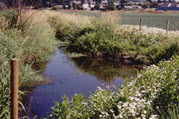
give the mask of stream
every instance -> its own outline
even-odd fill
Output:
[[[84,57],[69,58],[63,51],[58,49],[49,62],[46,67],[45,72],[44,70],[43,75],[44,77],[48,77],[52,80],[49,84],[45,85],[40,85],[36,87],[28,97],[26,103],[26,107],[30,107],[28,110],[28,115],[31,118],[36,115],[39,117],[45,117],[47,113],[48,112],[52,112],[51,107],[54,106],[54,102],[57,101],[62,102],[62,96],[67,95],[65,96],[69,96],[69,100],[75,93],[80,94],[80,93],[87,97],[90,95],[90,91],[94,93],[97,89],[98,86],[102,88],[106,88],[107,85],[111,88],[117,87],[122,84],[131,77],[135,77],[137,74],[137,69],[133,67],[129,66],[122,65],[117,62],[98,60],[91,59]]]

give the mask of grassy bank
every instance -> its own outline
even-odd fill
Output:
[[[52,107],[53,112],[46,117],[50,119],[57,118],[64,118],[71,119],[75,118],[108,119],[178,119],[179,111],[178,112],[179,104],[179,70],[178,43],[179,41],[178,32],[171,32],[167,35],[161,30],[152,31],[150,28],[140,31],[134,27],[128,26],[119,26],[115,19],[111,19],[111,23],[109,22],[112,14],[103,14],[104,16],[97,19],[91,17],[81,16],[77,16],[61,13],[52,13],[46,10],[46,12],[50,17],[49,21],[51,25],[56,31],[56,37],[62,41],[61,48],[68,52],[73,52],[82,53],[88,56],[100,58],[99,57],[112,59],[120,61],[121,58],[134,61],[138,63],[155,63],[158,65],[152,65],[146,68],[132,81],[127,82],[118,88],[117,93],[110,89],[106,90],[99,87],[99,90],[92,94],[87,98],[80,94],[76,94],[71,100],[66,96],[64,96],[64,101],[60,103],[56,102],[54,107]]]
[[[173,54],[178,53],[178,47],[179,37],[178,32],[172,32],[166,35],[164,31],[157,32],[157,30],[150,32],[150,28],[139,31],[136,27],[126,26],[120,26],[117,21],[120,19],[117,14],[106,13],[102,13],[101,17],[97,18],[84,16],[77,16],[70,14],[56,12],[56,14],[52,16],[53,13],[48,11],[47,13],[52,15],[49,20],[51,25],[56,31],[56,37],[64,42],[60,47],[69,52],[81,53],[91,57],[93,57],[109,59],[125,63],[126,64],[147,64],[156,63],[163,59],[169,59]]]
[[[46,17],[42,15],[42,12],[33,11],[24,11],[22,17],[21,16],[21,21],[18,25],[18,14],[16,11],[12,10],[8,10],[0,13],[1,24],[0,25],[0,50],[1,48],[0,55],[1,59],[0,60],[0,117],[1,119],[5,119],[10,118],[9,116],[10,108],[9,110],[10,96],[9,88],[10,86],[10,59],[13,58],[18,58],[20,64],[19,68],[20,72],[19,79],[20,85],[20,89],[24,87],[25,86],[30,86],[34,83],[36,83],[43,79],[42,78],[35,69],[38,64],[49,60],[50,56],[55,49],[54,45],[56,44],[55,38],[55,34],[53,30],[47,22]],[[19,93],[22,95],[22,92]]]

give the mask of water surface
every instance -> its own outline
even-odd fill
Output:
[[[137,72],[137,70],[136,69],[132,67],[124,66],[116,62],[106,61],[99,61],[91,59],[85,58],[87,57],[73,58],[68,58],[63,51],[59,50],[58,49],[48,64],[43,74],[44,76],[48,76],[51,80],[51,83],[47,85],[41,85],[34,89],[31,95],[29,96],[28,101],[28,105],[30,105],[30,114],[31,116],[36,115],[39,117],[45,117],[47,113],[51,111],[51,107],[54,106],[54,102],[57,101],[61,102],[62,100],[62,96],[66,95],[70,97],[71,98],[76,92],[77,94],[81,93],[87,97],[90,95],[90,92],[95,92],[98,86],[105,88],[105,86],[110,86],[110,87],[114,86],[118,87],[121,84],[125,82],[125,80],[129,80],[130,77],[135,77]]]

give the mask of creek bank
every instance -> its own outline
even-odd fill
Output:
[[[104,15],[100,18],[92,19],[88,19],[87,24],[80,23],[75,19],[85,19],[85,16],[77,16],[80,18],[76,18],[76,16],[73,16],[73,19],[67,14],[62,13],[62,15],[62,16],[58,16],[49,17],[49,22],[51,25],[51,27],[55,29],[56,37],[58,39],[62,42],[60,48],[66,52],[75,53],[80,53],[85,55],[88,57],[99,59],[100,58],[106,59],[119,62],[123,64],[130,65],[141,65],[146,64],[144,65],[156,64],[162,60],[167,60],[171,58],[174,54],[178,54],[179,44],[178,46],[179,41],[179,37],[174,35],[167,35],[163,33],[152,33],[143,31],[143,33],[134,27],[123,27],[116,23],[112,18],[113,24],[109,24],[106,20],[108,17]],[[66,19],[62,19],[63,16]]]
[[[98,86],[105,88],[105,86],[109,86],[112,88],[114,84],[117,88],[119,84],[123,84],[126,80],[130,80],[130,77],[136,77],[136,75],[138,71],[135,67],[122,65],[122,64],[115,62],[103,60],[95,60],[95,59],[82,56],[78,57],[74,56],[69,58],[68,54],[59,49],[58,49],[48,64],[44,72],[43,73],[44,76],[48,76],[51,80],[50,84],[46,85],[40,85],[35,88],[32,93],[28,96],[26,104],[27,109],[31,101],[31,106],[30,110],[32,111],[30,116],[32,116],[36,115],[40,118],[41,117],[45,117],[47,113],[51,111],[51,107],[52,107],[54,103],[52,102],[57,101],[62,102],[63,100],[61,97],[65,95],[70,97],[74,95],[75,94],[79,94],[81,93],[87,97],[90,95],[90,91],[94,93]],[[32,102],[31,100],[32,97]]]

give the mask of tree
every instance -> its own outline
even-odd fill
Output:
[[[142,4],[142,8],[145,8],[143,9],[148,8],[152,5],[151,4],[150,2],[145,2]]]
[[[126,2],[124,1],[126,0],[120,0],[121,6],[121,8],[124,8]]]
[[[85,0],[81,0],[81,4],[84,4],[85,2]]]
[[[108,0],[108,10],[114,10],[115,8],[114,4],[114,0]]]

